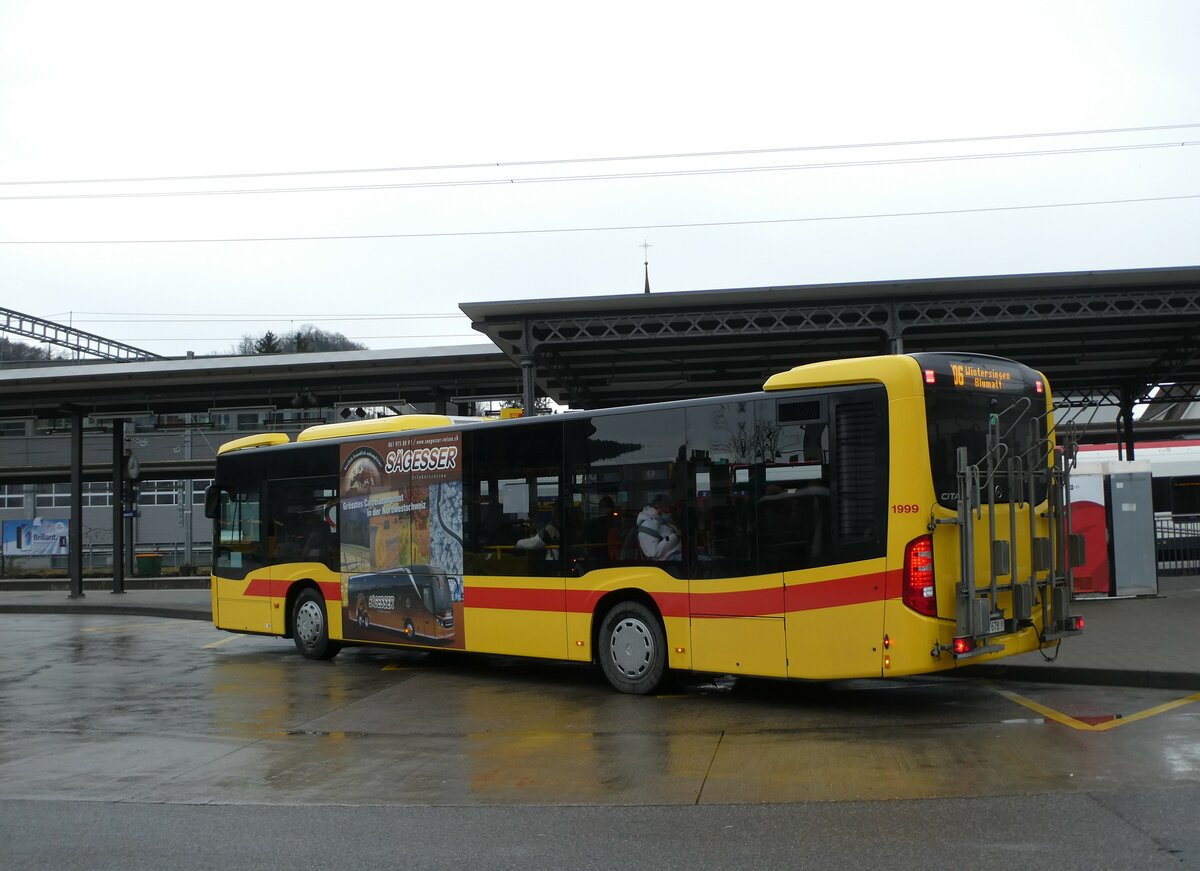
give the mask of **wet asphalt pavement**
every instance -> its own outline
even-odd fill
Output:
[[[1199,864],[1200,694],[1181,690],[1004,682],[973,677],[802,684],[744,681],[731,686],[696,680],[654,698],[620,696],[588,667],[497,658],[350,649],[330,664],[301,660],[288,641],[220,633],[203,622],[110,614],[28,615],[0,614],[0,864],[7,868],[161,868],[246,867],[577,867],[924,867],[941,863],[1049,862],[1055,868],[1176,867]]]

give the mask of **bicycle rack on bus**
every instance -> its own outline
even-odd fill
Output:
[[[1012,456],[1004,442],[1000,414],[989,416],[985,457],[971,464],[965,446],[957,449],[958,517],[942,521],[958,525],[960,537],[960,578],[956,586],[956,636],[947,650],[958,660],[1004,649],[994,638],[1034,625],[1033,609],[1040,605],[1043,643],[1081,632],[1081,622],[1070,614],[1073,569],[1083,563],[1083,537],[1071,531],[1070,472],[1073,463],[1075,438],[1072,426],[1065,427],[1061,446],[1054,449],[1052,465],[1046,453],[1045,417],[1029,419],[1031,449],[1022,456]],[[976,573],[975,528],[987,507],[989,582],[982,587]],[[997,536],[997,504],[1008,504],[1008,537]],[[1019,541],[1029,555],[1027,576],[1019,577],[1016,554]],[[1029,508],[1027,540],[1019,539],[1017,508]],[[998,596],[1010,593],[1011,611],[1005,614]],[[1038,535],[1038,516],[1048,520],[1048,535]],[[1003,490],[1008,499],[997,503],[997,494]]]

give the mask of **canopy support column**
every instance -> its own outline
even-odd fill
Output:
[[[80,408],[72,407],[70,411],[71,423],[70,466],[70,516],[68,534],[68,556],[69,598],[84,598],[83,583],[83,515],[82,508],[83,496],[82,492],[83,474],[83,414]]]

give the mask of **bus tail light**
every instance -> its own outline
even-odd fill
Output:
[[[903,572],[902,599],[905,605],[919,613],[928,616],[937,616],[937,608],[934,575],[932,536],[923,535],[910,542],[906,547]]]
[[[952,651],[955,656],[961,656],[972,652],[975,648],[975,640],[969,636],[960,636],[953,639],[952,647]]]

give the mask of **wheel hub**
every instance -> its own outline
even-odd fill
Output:
[[[312,646],[320,640],[323,622],[321,611],[318,605],[311,601],[305,601],[297,611],[294,630],[297,635],[306,646]]]
[[[620,671],[629,678],[637,678],[647,671],[653,659],[655,651],[654,640],[647,626],[639,620],[627,618],[614,625],[610,642],[613,662]]]

